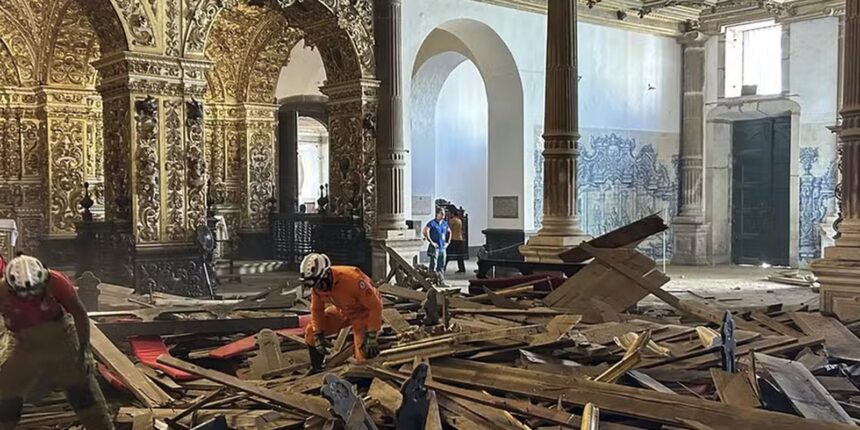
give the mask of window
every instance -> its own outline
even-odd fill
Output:
[[[760,95],[778,94],[782,92],[782,27],[769,21],[728,28],[726,32],[725,85],[725,97],[738,97],[742,95],[742,86],[757,85],[755,94]]]

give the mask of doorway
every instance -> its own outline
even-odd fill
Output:
[[[791,118],[787,116],[732,122],[732,263],[759,265],[764,264],[788,266],[790,262],[790,176]]]

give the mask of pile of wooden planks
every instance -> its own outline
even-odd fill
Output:
[[[325,373],[311,373],[302,328],[308,321],[307,301],[300,292],[275,288],[249,298],[223,302],[189,301],[175,297],[131,298],[137,309],[93,313],[93,346],[119,428],[345,429],[350,430],[392,429],[634,429],[677,428],[702,430],[779,429],[837,430],[855,427],[860,415],[860,366],[860,343],[854,327],[801,306],[737,311],[677,297],[662,288],[669,280],[648,257],[636,250],[637,243],[666,227],[658,217],[650,217],[575,248],[560,256],[564,261],[586,265],[570,277],[555,283],[558,273],[507,280],[504,285],[483,283],[479,290],[444,289],[396,257],[396,269],[378,287],[385,300],[380,356],[355,363],[350,328],[334,335]],[[75,424],[75,416],[56,394],[26,408],[22,428],[67,428]],[[638,305],[649,294],[666,303],[674,312],[657,317]]]

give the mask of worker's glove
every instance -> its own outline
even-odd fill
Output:
[[[318,352],[324,356],[328,354],[328,350],[333,346],[328,340],[324,332],[319,332],[315,334],[316,340],[315,347]]]
[[[362,345],[362,351],[366,359],[372,359],[380,354],[377,336],[378,336],[377,331],[369,331],[365,333]]]

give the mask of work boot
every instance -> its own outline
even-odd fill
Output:
[[[312,373],[317,373],[322,372],[325,368],[325,361],[326,357],[321,353],[317,350],[317,348],[311,345],[308,345],[309,356],[312,368]]]

